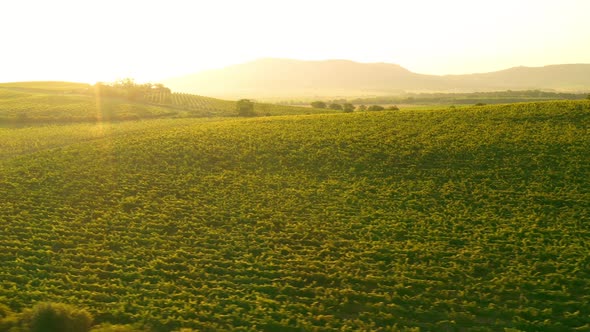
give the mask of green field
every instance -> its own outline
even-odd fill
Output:
[[[565,101],[433,110],[417,110],[243,118],[177,118],[119,122],[95,122],[0,128],[0,301],[16,312],[42,301],[69,303],[92,312],[97,323],[137,324],[155,331],[194,330],[283,331],[505,331],[590,331],[590,101]],[[2,117],[9,111],[0,103]]]
[[[166,106],[200,112],[202,114],[208,116],[221,116],[234,115],[236,108],[236,102],[184,93],[157,93],[146,96],[145,100],[151,104],[162,106]],[[281,105],[266,103],[255,103],[254,110],[258,115],[264,116],[279,115],[302,114],[322,113],[331,112],[326,110],[320,110],[311,108],[294,106]]]
[[[30,92],[48,92],[55,93],[68,94],[81,93],[90,88],[90,85],[85,83],[66,82],[56,81],[33,81],[31,82],[22,82],[4,83],[0,83],[0,89],[5,89],[18,90]]]
[[[0,83],[0,126],[7,126],[37,124],[54,124],[80,122],[101,122],[172,118],[219,117],[231,117],[236,116],[236,102],[194,95],[174,93],[149,95],[140,100],[128,100],[120,98],[102,97],[95,95],[91,86],[80,83],[58,82],[21,82],[17,83]],[[309,108],[256,103],[254,107],[254,113],[258,116],[264,116],[317,113],[326,111]]]

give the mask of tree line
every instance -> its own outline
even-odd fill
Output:
[[[90,91],[98,96],[117,97],[124,98],[133,101],[137,101],[144,100],[149,95],[156,93],[171,93],[171,90],[160,83],[144,83],[142,84],[136,83],[134,79],[130,78],[125,78],[109,83],[100,82],[96,83]]]
[[[351,98],[347,99],[343,98],[330,100],[326,103],[337,103],[341,104],[348,103],[355,105],[368,104],[459,104],[464,105],[475,104],[479,102],[489,104],[557,100],[577,100],[590,99],[588,92],[573,93],[533,90],[508,90],[504,91],[474,92],[430,93],[405,93],[397,95],[389,95],[370,97]],[[277,103],[287,105],[299,105],[308,104],[307,100],[285,100]]]
[[[355,106],[351,103],[338,103],[334,102],[328,103],[321,101],[315,101],[310,104],[313,108],[325,109],[340,110],[349,113],[355,111],[382,111],[386,109],[389,110],[399,110],[399,108],[395,105],[388,106],[387,108],[379,105],[373,105],[367,106],[363,104]]]

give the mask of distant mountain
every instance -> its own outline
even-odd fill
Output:
[[[448,92],[457,91],[465,92],[474,91],[538,89],[543,90],[581,91],[590,89],[590,64],[571,64],[540,67],[518,67],[495,72],[464,75],[427,75],[414,73],[396,64],[380,63],[361,63],[345,60],[305,61],[285,59],[262,59],[221,69],[206,71],[191,75],[166,80],[162,82],[175,91],[185,92],[224,98],[277,98],[325,96],[357,96],[373,94],[393,94],[401,92],[432,91]]]
[[[563,64],[559,65],[550,65],[542,67],[516,67],[500,71],[480,74],[462,75],[452,75],[442,76],[452,85],[456,85],[463,89],[473,87],[488,90],[525,89],[555,90],[568,91],[586,91],[590,90],[590,64]]]

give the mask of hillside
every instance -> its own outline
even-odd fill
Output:
[[[101,96],[95,93],[94,88],[87,84],[64,82],[17,82],[15,83],[0,83],[0,125],[16,125],[42,123],[57,123],[119,121],[171,118],[204,117],[231,117],[236,116],[236,102],[195,95],[169,92],[149,95],[137,100]],[[327,111],[307,108],[260,103],[254,103],[254,113],[259,116],[318,113]]]
[[[28,92],[43,92],[60,93],[67,94],[80,93],[86,91],[91,85],[84,83],[69,82],[57,81],[32,81],[30,82],[22,82],[0,83],[0,88],[7,88],[13,90],[18,90]]]
[[[517,67],[495,72],[479,74],[465,75],[452,75],[444,76],[450,84],[465,88],[472,86],[479,89],[486,90],[496,90],[517,89],[524,90],[531,89],[571,91],[590,91],[590,64],[565,64],[563,65],[552,65],[541,67]]]
[[[157,331],[199,330],[280,331],[398,331],[512,330],[535,331],[586,330],[590,324],[590,272],[588,268],[590,223],[590,101],[570,101],[488,106],[434,111],[367,112],[240,119],[159,119],[98,124],[76,124],[0,129],[0,302],[17,311],[41,301],[63,302],[90,310],[97,322],[136,323]]]
[[[413,73],[397,65],[384,63],[360,63],[344,60],[314,61],[304,61],[284,59],[264,59],[220,69],[207,71],[183,77],[169,79],[164,82],[174,90],[226,98],[287,98],[322,96],[320,97],[379,95],[415,91],[456,92],[510,90],[541,90],[590,91],[590,64],[557,65],[542,67],[521,67],[490,73],[466,75],[454,75],[438,76]]]

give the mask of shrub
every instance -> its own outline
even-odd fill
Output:
[[[335,110],[341,110],[343,109],[341,104],[335,103],[331,103],[329,106],[330,109]]]
[[[367,111],[380,111],[384,110],[384,107],[383,107],[379,105],[372,105],[367,108]]]
[[[354,110],[354,105],[353,105],[350,103],[346,103],[344,104],[343,105],[343,111],[347,113],[353,112]]]
[[[248,99],[242,99],[237,102],[236,106],[237,112],[239,116],[253,116],[255,115],[254,110],[254,102],[253,102]]]
[[[324,109],[327,107],[326,103],[321,101],[315,101],[311,103],[311,105],[313,108],[317,108]]]
[[[32,308],[23,312],[22,321],[23,325],[29,327],[31,332],[89,332],[92,324],[93,318],[90,313],[83,309],[79,309],[65,304],[57,303],[39,303]]]

